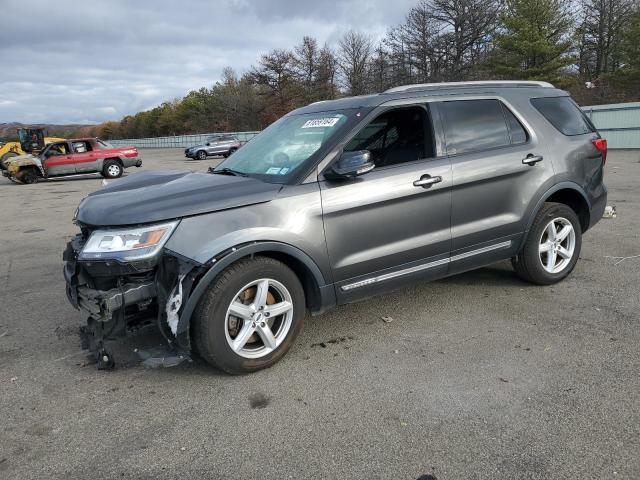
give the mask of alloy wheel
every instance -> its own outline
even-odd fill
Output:
[[[562,272],[570,263],[574,253],[576,244],[576,233],[572,224],[566,218],[560,217],[554,219],[547,224],[542,233],[539,243],[539,259],[544,269],[548,272],[554,274]]]
[[[263,357],[275,351],[286,338],[291,327],[293,316],[293,304],[291,294],[283,284],[273,279],[263,278],[254,281],[244,286],[233,298],[227,310],[225,320],[225,336],[230,347],[236,354],[246,358],[254,359]]]

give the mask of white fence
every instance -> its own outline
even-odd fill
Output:
[[[603,137],[607,139],[608,147],[614,149],[640,149],[640,102],[613,104],[582,107],[583,111],[587,114]]]

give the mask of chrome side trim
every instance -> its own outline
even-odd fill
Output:
[[[485,247],[456,255],[452,257],[431,262],[424,264],[411,267],[370,278],[349,284],[341,286],[341,291],[348,291],[368,285],[388,280],[409,274],[414,273],[455,261],[460,260],[484,253],[496,250],[508,248],[512,245],[512,240],[507,241]]]
[[[449,263],[450,259],[447,258],[407,268],[397,271],[370,278],[350,284],[345,285],[340,288],[344,291],[347,291],[367,285],[384,281],[405,275],[417,272]]]
[[[511,240],[507,241],[485,247],[467,252],[450,257],[451,262],[463,259],[480,254],[488,252],[495,250],[507,248],[511,246],[512,242]]]

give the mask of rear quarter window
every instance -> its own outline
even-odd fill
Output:
[[[568,97],[547,97],[545,98],[532,98],[531,103],[558,131],[567,136],[572,136],[585,134],[595,132],[595,129],[580,108]]]

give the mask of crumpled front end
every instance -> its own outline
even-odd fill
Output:
[[[91,234],[91,229],[83,227],[81,232],[69,242],[63,255],[67,297],[72,305],[86,316],[86,324],[81,329],[83,346],[97,362],[99,368],[106,369],[114,367],[113,355],[108,349],[105,342],[132,334],[146,328],[157,328],[167,340],[167,349],[145,358],[145,364],[156,366],[172,366],[190,358],[190,344],[188,323],[182,326],[179,321],[180,307],[191,290],[194,280],[201,273],[201,265],[165,249],[160,250],[159,254],[147,259],[125,262],[108,259],[85,260],[81,258],[81,253]]]

